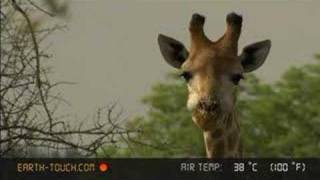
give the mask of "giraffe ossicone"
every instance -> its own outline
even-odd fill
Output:
[[[191,42],[189,50],[179,41],[167,36],[161,34],[157,37],[161,53],[168,64],[181,70],[187,83],[188,93],[187,107],[192,112],[192,119],[197,126],[203,130],[206,153],[208,158],[225,157],[242,157],[242,149],[240,139],[240,125],[235,108],[236,94],[239,81],[243,78],[243,74],[257,69],[264,63],[269,53],[271,46],[271,40],[266,40],[254,43],[244,47],[242,52],[238,55],[238,41],[241,33],[242,21],[242,16],[235,13],[231,13],[226,16],[226,30],[223,36],[215,41],[209,39],[204,32],[205,16],[196,13],[192,15],[189,27]]]

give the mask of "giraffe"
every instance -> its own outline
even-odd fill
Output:
[[[269,53],[271,46],[271,40],[264,40],[245,46],[238,56],[238,41],[240,36],[242,24],[242,16],[233,12],[226,15],[226,29],[224,35],[216,41],[212,41],[205,35],[204,30],[205,17],[197,13],[193,14],[189,25],[189,29],[191,41],[191,45],[188,51],[180,41],[162,34],[158,34],[158,42],[161,53],[167,63],[175,68],[182,70],[181,76],[185,79],[188,91],[187,108],[192,112],[192,120],[203,132],[206,154],[207,158],[215,158],[224,157],[238,158],[243,156],[242,149],[242,144],[240,138],[240,125],[235,108],[236,94],[240,80],[244,78],[244,73],[252,72],[261,66],[265,61]]]

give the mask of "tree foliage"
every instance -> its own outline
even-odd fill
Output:
[[[320,97],[318,94],[320,91],[320,58],[316,55],[316,63],[305,65],[302,67],[292,67],[286,71],[280,80],[271,85],[262,83],[256,78],[252,78],[246,84],[245,92],[240,96],[239,109],[241,113],[242,125],[242,134],[247,154],[251,156],[266,157],[301,157],[320,156],[320,135],[319,131],[320,123]]]

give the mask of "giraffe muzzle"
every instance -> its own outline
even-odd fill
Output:
[[[209,99],[203,99],[205,100],[200,100],[198,106],[199,109],[203,111],[209,112],[213,112],[216,111],[219,105],[218,101],[214,99],[213,100]]]

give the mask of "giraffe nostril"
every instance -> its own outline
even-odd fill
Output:
[[[186,82],[190,81],[191,77],[192,79],[192,74],[189,72],[184,71],[180,76],[184,78],[186,81]]]

